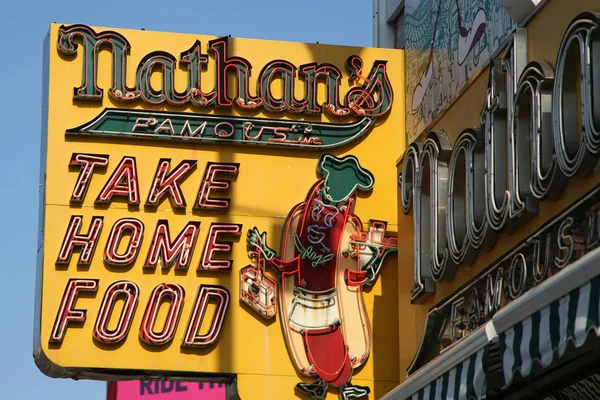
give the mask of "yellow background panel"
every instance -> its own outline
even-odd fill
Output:
[[[267,323],[239,302],[239,270],[249,264],[246,247],[246,231],[254,226],[268,233],[269,245],[278,250],[285,218],[294,205],[304,200],[310,187],[318,178],[316,171],[319,152],[282,149],[96,137],[65,137],[65,131],[91,121],[106,107],[187,112],[199,114],[239,115],[238,110],[161,106],[152,106],[138,101],[130,104],[115,102],[107,94],[110,83],[110,52],[102,52],[99,58],[98,86],[106,91],[101,102],[85,102],[73,100],[73,88],[81,85],[82,65],[81,46],[75,58],[62,57],[56,49],[59,25],[51,25],[49,41],[49,75],[45,211],[40,255],[41,281],[39,333],[36,343],[49,361],[59,368],[101,368],[124,371],[152,370],[171,376],[210,373],[237,373],[241,399],[289,398],[300,379],[287,352],[278,316]],[[275,58],[287,60],[297,66],[311,62],[334,64],[345,73],[341,85],[341,96],[350,88],[343,64],[348,56],[355,54],[363,58],[365,76],[375,60],[387,60],[387,72],[396,93],[390,114],[379,120],[371,132],[355,142],[329,152],[339,156],[353,154],[376,177],[373,192],[359,194],[355,213],[366,223],[370,218],[388,221],[389,235],[397,233],[396,184],[394,162],[404,151],[403,51],[275,42],[244,39],[230,39],[229,55],[245,57],[252,63],[251,92],[255,91],[257,76],[264,65]],[[398,273],[395,257],[389,257],[375,286],[363,294],[373,330],[374,343],[368,362],[356,372],[353,382],[370,386],[377,399],[398,383]],[[216,345],[208,349],[191,352],[180,347],[198,289],[200,284],[221,284],[229,289],[231,301],[221,334]],[[123,344],[98,346],[92,336],[93,328],[106,287],[118,280],[131,280],[140,287],[140,299],[129,334]],[[178,283],[186,289],[185,302],[174,340],[169,344],[154,348],[142,344],[139,338],[140,323],[151,292],[156,285],[163,282]],[[172,239],[190,221],[201,221],[200,233],[188,272],[179,274],[172,270],[149,272],[142,269],[158,219],[168,219]],[[197,169],[181,185],[188,206],[185,212],[174,212],[169,201],[164,201],[157,210],[145,210],[144,205],[160,158],[170,158],[172,168],[184,159],[198,160]],[[176,56],[200,39],[204,53],[212,37],[143,31],[117,30],[132,44],[127,64],[127,84],[133,86],[137,62],[151,51],[164,50]],[[104,216],[104,226],[91,265],[87,269],[76,266],[77,252],[67,268],[57,268],[55,264],[71,215],[83,215],[83,232],[87,232],[92,216]],[[137,218],[145,224],[145,232],[138,258],[132,266],[123,269],[107,266],[101,258],[111,229],[116,220],[127,217]],[[221,195],[231,198],[230,209],[216,213],[192,211],[207,162],[240,162],[238,177],[221,176],[233,181],[230,191]],[[66,284],[69,278],[99,279],[98,293],[80,296],[75,307],[87,310],[87,321],[81,326],[70,324],[61,346],[49,346],[48,340]],[[196,272],[211,222],[229,222],[243,225],[243,234],[226,257],[233,260],[232,271]],[[94,206],[95,199],[123,156],[136,157],[141,206],[131,209],[124,201],[115,199],[107,209]],[[110,154],[107,171],[94,173],[82,206],[73,206],[69,202],[78,174],[78,170],[68,170],[72,153]],[[350,119],[255,112],[252,117],[285,118],[344,122]],[[208,92],[214,85],[214,59],[209,57],[208,70],[202,73],[202,88]],[[184,90],[187,71],[179,67],[174,75],[177,89]],[[324,86],[319,84],[320,104],[324,99]],[[101,33],[106,28],[92,28]]]

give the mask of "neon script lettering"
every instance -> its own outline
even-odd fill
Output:
[[[84,25],[60,26],[57,46],[60,53],[65,56],[76,56],[80,44],[83,61],[82,84],[74,89],[74,99],[99,101],[103,98],[104,90],[98,86],[99,52],[107,49],[111,54],[112,83],[108,93],[114,101],[129,102],[139,100],[151,104],[190,105],[197,108],[216,107],[230,108],[234,106],[244,110],[255,110],[261,108],[267,111],[318,114],[324,111],[336,117],[353,116],[377,118],[389,112],[393,99],[393,93],[386,69],[387,61],[375,60],[368,75],[363,74],[364,61],[354,54],[345,61],[350,81],[356,84],[344,96],[339,92],[343,74],[336,66],[329,64],[308,63],[298,67],[286,60],[273,60],[263,67],[257,79],[255,93],[251,93],[250,77],[252,66],[248,60],[238,56],[230,56],[228,52],[230,45],[228,36],[208,41],[208,49],[214,59],[215,87],[207,94],[201,90],[201,79],[209,63],[209,54],[202,54],[202,43],[198,40],[188,49],[180,54],[179,65],[187,71],[187,88],[182,92],[176,91],[175,74],[177,67],[177,58],[166,51],[154,51],[143,57],[137,66],[135,86],[131,87],[126,84],[127,61],[131,46],[125,37],[114,31],[97,32]],[[326,85],[326,99],[323,105],[319,105],[318,82]],[[296,96],[297,77],[304,85],[304,96],[300,100]],[[159,88],[154,87],[150,78],[155,73],[161,74],[161,84]],[[272,83],[281,80],[281,89],[274,91]],[[280,135],[279,140],[286,140],[285,135]],[[229,97],[232,88],[235,97]]]

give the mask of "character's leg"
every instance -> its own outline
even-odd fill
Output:
[[[370,393],[370,388],[366,386],[353,385],[350,382],[345,385],[339,389],[339,397],[343,400],[357,399],[366,396]]]
[[[314,383],[310,384],[302,382],[298,383],[296,387],[299,391],[309,396],[311,400],[324,400],[327,393],[328,385],[326,382],[319,378]]]
[[[428,62],[414,90],[411,105],[411,113],[416,113],[420,108],[427,89],[432,77],[433,71],[433,54],[435,46],[435,42],[442,5],[442,1],[440,0],[438,5],[438,9],[432,38]]]

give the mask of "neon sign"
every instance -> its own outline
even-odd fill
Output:
[[[368,191],[374,182],[367,181],[347,187],[331,181],[342,171],[352,171],[358,160],[374,167],[397,156],[393,150],[402,141],[393,128],[404,119],[402,102],[394,107],[390,80],[400,82],[403,72],[401,51],[153,32],[52,24],[44,48],[47,62],[43,111],[40,194],[40,219],[34,359],[41,372],[51,377],[110,380],[131,379],[181,380],[226,383],[228,395],[244,388],[251,377],[261,375],[277,386],[272,394],[285,399],[295,391],[294,385],[278,385],[278,380],[297,376],[275,321],[286,316],[291,298],[281,291],[281,275],[273,266],[273,259],[288,260],[287,254],[264,247],[261,258],[247,256],[246,233],[255,225],[276,239],[285,222],[285,216],[314,182],[314,165],[322,154],[325,165],[320,179],[331,183],[320,199],[322,220],[285,245],[298,253],[303,265],[330,273],[339,264],[339,294],[344,296],[345,329],[366,347],[371,341],[364,317],[376,307],[372,293],[361,302],[362,288],[377,282],[380,273],[394,277],[397,271],[380,266],[384,257],[398,246],[386,231],[395,231],[397,225],[375,220],[360,227],[351,206],[360,197],[359,207],[379,209],[381,220],[394,220],[397,209],[384,206],[396,188],[382,168],[373,171],[384,176],[373,195],[341,196],[340,192]],[[350,353],[352,371],[366,363],[367,348]],[[397,379],[392,370],[381,376],[365,365],[366,381]],[[347,159],[324,153],[340,146],[356,155]],[[396,287],[388,285],[384,301],[395,307]],[[349,369],[342,378],[330,384],[341,389],[347,383],[368,385],[355,379],[345,382]],[[350,181],[370,175],[362,170],[344,177]],[[344,232],[334,216],[350,220]],[[383,340],[395,341],[393,331],[385,330]],[[249,347],[248,338],[271,338],[278,340],[253,340]],[[270,360],[253,362],[268,353]]]
[[[339,158],[325,153],[319,160],[318,171],[322,178],[311,187],[305,200],[291,210],[285,222],[281,251],[279,255],[267,245],[267,236],[255,227],[248,232],[249,255],[258,267],[249,266],[241,271],[241,280],[249,283],[241,286],[241,299],[264,318],[272,318],[279,307],[282,328],[293,363],[301,374],[316,379],[313,383],[297,383],[297,389],[312,399],[325,399],[328,387],[337,387],[342,400],[365,397],[370,391],[369,387],[351,384],[353,371],[365,363],[369,355],[372,340],[371,331],[362,296],[363,287],[374,285],[386,256],[397,251],[398,243],[397,238],[386,236],[387,222],[373,220],[369,222],[369,232],[363,232],[362,223],[354,211],[358,191],[369,191],[374,186],[374,176],[362,167],[354,156]],[[264,270],[267,265],[278,273],[278,281],[265,280]],[[351,337],[363,340],[347,340]]]
[[[215,86],[210,92],[203,92],[201,86],[202,77],[209,63],[209,55],[202,53],[202,44],[198,41],[180,55],[179,64],[187,70],[187,86],[182,93],[175,89],[176,56],[164,51],[155,51],[143,57],[138,64],[134,86],[130,87],[126,83],[128,55],[131,47],[124,35],[111,31],[96,32],[85,25],[72,25],[59,28],[58,51],[66,57],[76,56],[80,44],[83,69],[81,86],[74,88],[73,99],[78,100],[101,101],[105,90],[98,87],[97,78],[100,52],[104,49],[110,50],[112,58],[112,84],[107,93],[115,102],[124,103],[141,102],[154,105],[192,106],[197,109],[235,107],[242,111],[262,110],[267,112],[315,115],[323,113],[336,118],[354,117],[354,121],[342,123],[286,120],[252,117],[227,117],[186,113],[116,109],[106,109],[92,121],[67,131],[68,135],[92,135],[164,140],[170,139],[209,143],[222,143],[324,149],[341,146],[369,132],[376,120],[390,112],[394,95],[386,70],[386,61],[376,60],[369,73],[365,75],[363,59],[355,55],[348,57],[345,64],[349,80],[353,85],[344,96],[339,90],[344,75],[335,65],[311,63],[298,66],[284,60],[273,60],[263,67],[257,78],[255,94],[251,93],[250,77],[252,69],[251,63],[242,57],[229,55],[229,37],[208,41],[208,48],[214,58]],[[319,83],[326,85],[325,103],[319,104]],[[161,74],[161,84],[159,88],[154,87],[150,79],[153,74]],[[304,89],[304,96],[300,99],[296,98],[298,78]],[[273,93],[274,81],[282,82],[280,92]],[[230,77],[235,77],[235,84],[231,87]],[[227,94],[232,91],[236,92],[233,98]]]
[[[121,280],[111,284],[106,288],[94,327],[93,336],[96,341],[111,345],[124,341],[129,333],[140,298],[140,289],[134,281]],[[162,346],[172,341],[179,322],[186,293],[184,288],[177,284],[165,282],[155,287],[152,291],[145,307],[139,333],[140,340],[151,346]],[[214,343],[220,334],[230,301],[230,291],[219,285],[200,284],[191,314],[182,347],[207,347]],[[154,273],[158,265],[163,271],[172,268],[184,272],[188,270],[200,230],[201,221],[189,221],[173,240],[167,220],[159,220],[152,236],[152,242],[142,268],[148,273]],[[82,215],[73,215],[67,225],[66,232],[56,259],[56,267],[67,270],[75,252],[79,250],[78,267],[89,267],[96,252],[104,225],[104,216],[94,216],[87,222]],[[103,261],[112,267],[128,267],[139,257],[146,227],[140,219],[128,217],[117,220],[111,228],[102,256]],[[179,183],[196,168],[196,161],[184,160],[171,170],[169,159],[160,159],[146,203],[151,210],[168,197],[175,209],[187,207]],[[77,322],[85,323],[87,311],[74,306],[82,292],[98,293],[99,279],[73,279],[69,280],[63,294],[49,341],[55,344],[62,343],[70,325]],[[125,156],[115,168],[96,198],[95,204],[107,206],[116,198],[123,198],[129,206],[139,207],[140,195],[135,157]],[[231,270],[231,261],[214,257],[218,253],[229,253],[233,243],[224,241],[222,237],[241,236],[242,225],[230,223],[212,223],[197,270]],[[208,162],[193,208],[229,208],[229,200],[211,197],[211,191],[228,191],[231,183],[216,176],[237,175],[240,164]],[[109,166],[109,155],[75,153],[68,165],[80,168],[71,199],[75,203],[83,202],[95,173]],[[210,300],[215,300],[216,308],[207,334],[198,333]],[[165,301],[170,304],[161,330],[156,330],[158,310]],[[108,324],[116,309],[120,312],[116,327],[109,329]],[[118,300],[123,300],[123,307],[115,308]]]

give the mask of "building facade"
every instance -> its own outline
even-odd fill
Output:
[[[398,161],[399,329],[401,384],[382,398],[391,399],[596,399],[600,397],[598,365],[600,307],[598,229],[598,142],[600,131],[600,8],[596,1],[415,1],[404,1],[406,88],[406,151]],[[375,14],[376,33],[388,29]],[[387,46],[392,42],[375,38],[378,45]],[[375,10],[385,9],[385,5],[377,4]]]

